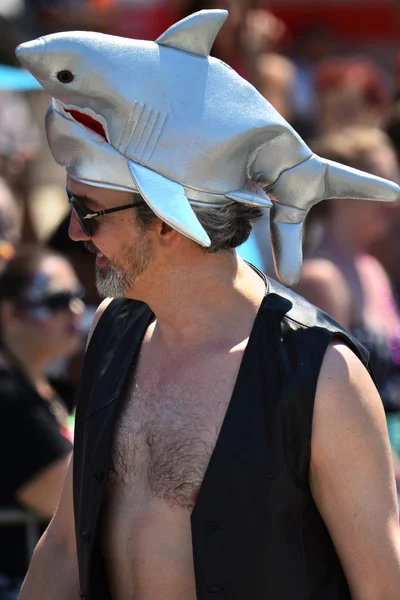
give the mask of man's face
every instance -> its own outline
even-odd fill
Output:
[[[69,232],[71,239],[78,241],[83,241],[87,249],[96,255],[96,284],[100,297],[120,297],[124,296],[133,297],[135,286],[152,261],[154,253],[149,233],[138,220],[133,207],[124,210],[95,218],[94,232],[91,238],[87,236],[81,227],[73,211],[71,217]],[[80,183],[69,179],[67,184],[69,190],[79,204],[88,210],[95,212],[101,210],[129,204],[136,198],[130,193],[97,188]]]

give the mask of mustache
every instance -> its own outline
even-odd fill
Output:
[[[97,254],[99,251],[97,247],[90,241],[85,241],[87,242],[83,242],[85,249],[89,251],[90,253]]]

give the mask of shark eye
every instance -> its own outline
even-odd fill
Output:
[[[70,83],[74,80],[74,76],[72,72],[68,70],[62,70],[57,73],[57,79],[62,83],[66,84]]]

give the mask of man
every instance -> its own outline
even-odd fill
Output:
[[[95,252],[98,287],[103,296],[115,296],[99,307],[83,370],[77,414],[73,468],[69,469],[57,514],[37,547],[20,599],[85,599],[190,600],[214,597],[237,599],[398,599],[400,592],[400,552],[395,485],[382,405],[367,370],[368,356],[364,349],[329,317],[239,259],[233,249],[245,240],[262,207],[273,206],[271,228],[278,274],[285,283],[296,283],[300,270],[301,227],[309,206],[330,196],[394,200],[400,195],[398,185],[317,158],[278,113],[249,85],[224,64],[208,56],[211,45],[226,16],[225,11],[201,11],[176,24],[153,43],[85,33],[57,34],[22,45],[16,54],[55,98],[47,116],[47,134],[54,158],[68,169],[67,189],[72,210],[70,235]],[[266,186],[270,199],[256,181]]]

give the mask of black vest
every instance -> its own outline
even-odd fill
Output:
[[[270,281],[268,291],[259,310],[245,351],[232,397],[191,517],[197,600],[218,599],[239,600],[350,600],[349,588],[328,532],[312,498],[308,481],[314,397],[320,368],[327,346],[333,338],[342,338],[368,367],[368,352],[326,314],[276,282]],[[89,600],[110,600],[105,569],[96,535],[103,493],[110,462],[110,444],[125,381],[152,315],[147,305],[134,300],[116,299],[109,305],[95,330],[85,358],[77,411],[74,460],[74,502],[81,596]]]

